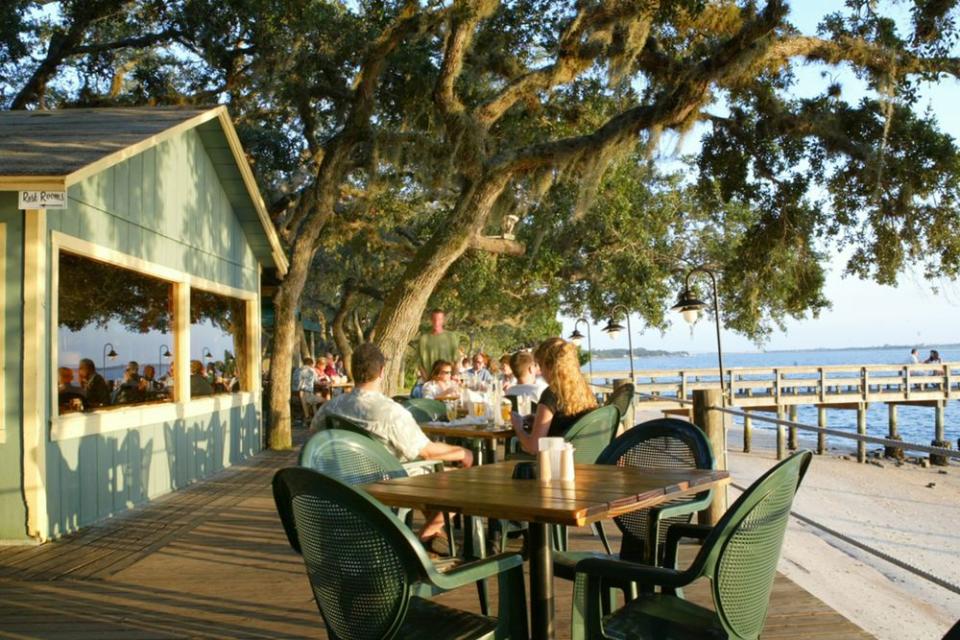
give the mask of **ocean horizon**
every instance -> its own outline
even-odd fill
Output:
[[[868,348],[775,350],[752,352],[724,352],[724,368],[792,366],[841,365],[882,365],[901,366],[909,361],[910,347],[896,347]],[[705,374],[704,379],[717,380],[718,363],[716,351],[684,355],[654,356],[633,356],[635,371],[694,369],[712,370],[713,375]],[[898,411],[898,429],[905,442],[929,445],[934,436],[935,410],[929,407],[899,406]],[[870,403],[867,412],[867,431],[869,435],[884,437],[888,434],[888,411],[885,403]],[[960,435],[960,402],[951,399],[947,404],[945,414],[945,437],[956,446]],[[856,432],[856,411],[827,409],[827,427]],[[596,358],[593,363],[594,379],[602,379],[604,372],[630,370],[629,358]],[[921,361],[927,357],[930,349],[937,349],[944,362],[960,362],[960,344],[941,345],[915,345],[921,352]],[[799,405],[798,410],[798,422],[815,426],[817,422],[817,409],[812,405]],[[842,438],[828,438],[828,446],[846,448],[855,445],[855,441]],[[754,419],[753,426],[759,429],[775,429],[774,425]],[[740,443],[730,442],[731,449],[740,449]],[[734,424],[742,425],[742,419],[734,417]],[[814,436],[800,431],[801,438]],[[590,370],[586,364],[582,369],[585,374]],[[868,450],[876,449],[878,445],[868,445]],[[580,349],[587,349],[586,344],[582,344]]]

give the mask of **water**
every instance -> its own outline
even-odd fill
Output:
[[[895,348],[811,351],[783,351],[760,353],[724,353],[724,368],[787,366],[888,364],[899,366],[906,363],[909,357],[909,349]],[[898,427],[904,441],[929,445],[934,435],[934,409],[930,407],[899,406],[898,411]],[[658,369],[718,369],[716,353],[676,356],[634,357],[635,370]],[[888,433],[888,408],[884,403],[871,403],[867,412],[867,434],[884,437]],[[947,440],[956,444],[960,431],[960,401],[949,401],[945,413],[945,432]],[[829,427],[856,432],[856,412],[848,410],[828,410],[827,421]],[[602,379],[604,371],[629,371],[629,359],[617,359],[599,359],[593,362],[594,377]],[[817,425],[816,407],[803,405],[798,408],[798,423]],[[960,347],[937,349],[945,362],[960,362]],[[830,439],[830,446],[851,446],[855,442],[845,439]],[[774,425],[753,420],[754,428],[773,429]],[[920,350],[922,361],[929,352],[928,348]],[[742,419],[735,417],[736,424],[742,424]]]

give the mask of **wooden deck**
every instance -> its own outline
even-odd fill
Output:
[[[124,638],[326,638],[299,557],[290,550],[274,511],[269,483],[275,469],[295,463],[294,453],[265,452],[204,482],[59,541],[40,546],[0,548],[0,638],[62,638],[70,640]],[[764,638],[855,639],[871,637],[783,576],[777,576]],[[570,584],[557,580],[559,637],[568,638]],[[477,611],[475,589],[466,588],[439,598],[452,605]],[[585,528],[571,533],[572,548],[600,548]],[[706,584],[686,592],[694,601],[710,603]]]

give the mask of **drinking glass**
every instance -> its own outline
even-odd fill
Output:
[[[447,420],[453,422],[457,417],[457,403],[454,399],[445,401]]]

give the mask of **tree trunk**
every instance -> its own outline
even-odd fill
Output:
[[[414,338],[431,295],[449,268],[471,245],[473,239],[482,229],[496,201],[511,176],[507,171],[485,177],[473,185],[467,187],[450,217],[420,249],[406,270],[400,284],[391,291],[386,300],[375,328],[376,343],[388,358],[384,378],[384,394],[393,395],[400,386],[408,344]]]
[[[332,322],[332,326],[333,338],[339,352],[342,357],[347,375],[352,379],[352,368],[351,364],[352,348],[350,341],[344,328],[344,323],[352,306],[357,292],[348,286],[350,285],[345,285],[345,290],[336,314]]]

